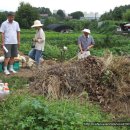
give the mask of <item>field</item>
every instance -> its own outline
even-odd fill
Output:
[[[4,99],[1,99],[0,108],[0,129],[3,130],[105,130],[129,130],[130,126],[87,126],[83,125],[83,122],[126,122],[130,121],[130,116],[122,115],[118,116],[116,112],[106,111],[105,110],[100,103],[95,101],[98,98],[90,100],[90,98],[95,97],[95,95],[90,95],[89,91],[96,88],[99,84],[106,87],[103,92],[101,96],[111,87],[118,87],[111,90],[110,92],[118,90],[119,86],[123,83],[127,83],[124,85],[125,87],[130,84],[128,83],[129,79],[128,79],[129,72],[128,72],[130,63],[124,59],[129,59],[130,49],[130,41],[129,36],[105,34],[92,34],[95,40],[95,47],[91,50],[91,54],[96,57],[86,60],[85,65],[90,67],[93,71],[87,70],[86,71],[82,63],[83,62],[71,61],[76,55],[78,51],[77,43],[77,39],[81,34],[80,32],[68,33],[45,32],[46,36],[46,43],[45,50],[43,53],[46,60],[45,65],[43,63],[43,70],[36,70],[34,75],[29,77],[24,77],[20,75],[16,75],[9,77],[2,75],[0,78],[3,82],[8,82],[11,90],[11,94]],[[21,30],[21,44],[20,51],[27,55],[31,47],[31,40],[35,34],[35,30]],[[50,84],[54,87],[59,85],[59,88],[61,88],[65,95],[61,96],[59,93],[49,93],[50,91],[52,92],[53,88],[49,90],[45,89],[47,85],[48,89]],[[91,86],[89,82],[93,83],[93,87],[88,89],[88,94],[84,89],[84,85]],[[107,63],[111,55],[119,58],[110,62],[114,64]],[[69,82],[71,89],[63,89],[61,85],[67,86]],[[63,50],[63,46],[67,46],[68,49],[65,53]],[[82,82],[78,81],[80,76],[82,76]],[[113,98],[111,97],[113,99],[123,96],[119,93],[120,95]],[[103,58],[106,58],[105,62],[99,60]],[[80,65],[82,65],[83,69],[80,69]],[[88,76],[92,72],[92,77]],[[71,76],[68,78],[64,75]],[[102,79],[102,83],[98,81]],[[69,93],[65,91],[65,90],[69,90]],[[122,69],[123,64],[125,69]],[[120,79],[122,81],[117,83]],[[99,76],[103,77],[98,79]],[[110,56],[106,56],[107,53]],[[81,91],[83,93],[77,93]],[[45,85],[42,84],[45,82]],[[105,67],[103,63],[105,63]],[[104,98],[105,100],[108,98]]]
[[[73,57],[77,54],[78,50],[77,45],[77,40],[78,38],[81,34],[81,32],[65,33],[47,32],[46,33],[46,39],[45,54],[45,58],[48,59],[54,58],[59,59],[61,58],[61,48],[62,50],[63,46],[67,46],[68,47],[68,51],[66,52],[64,56],[65,59],[69,59]],[[103,55],[106,50],[110,50],[114,55],[129,55],[130,53],[130,40],[129,35],[124,36],[122,35],[101,34],[92,34],[92,35],[94,38],[96,44],[95,46],[91,51],[92,55],[99,56],[103,56]],[[21,46],[20,50],[26,54],[28,54],[28,52],[31,48],[31,40],[33,37],[35,33],[35,31],[33,30],[23,30],[21,34]]]

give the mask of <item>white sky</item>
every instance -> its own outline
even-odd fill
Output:
[[[0,10],[15,11],[16,11],[18,7],[20,2],[22,1],[30,3],[32,6],[37,7],[43,7],[50,8],[51,11],[60,9],[65,10],[66,13],[71,13],[75,11],[80,11],[89,13],[92,12],[98,12],[100,14],[107,12],[111,9],[112,9],[113,11],[114,7],[118,7],[122,5],[126,5],[130,4],[130,0],[1,0],[2,2],[0,4]]]

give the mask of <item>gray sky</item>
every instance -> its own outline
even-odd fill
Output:
[[[105,12],[107,12],[111,9],[115,9],[113,8],[116,7],[123,5],[127,5],[130,4],[130,0],[2,0],[2,2],[0,4],[0,10],[15,11],[16,11],[18,7],[20,2],[23,1],[26,3],[27,2],[31,4],[32,6],[39,7],[46,7],[50,8],[51,11],[60,9],[65,10],[66,13],[70,13],[76,11],[80,11],[89,13],[92,12],[97,12],[101,14]]]

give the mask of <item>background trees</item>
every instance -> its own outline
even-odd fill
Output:
[[[26,29],[30,28],[34,21],[34,20],[39,19],[39,14],[37,10],[35,10],[37,9],[33,7],[28,3],[21,2],[19,8],[18,6],[18,11],[16,11],[16,19],[19,23],[21,28],[26,28]]]
[[[2,22],[6,20],[6,18],[7,12],[0,12],[0,26]]]
[[[116,20],[120,21],[124,19],[124,13],[126,13],[129,8],[130,10],[130,5],[124,5],[126,6],[115,7],[114,10],[110,10],[109,12],[105,12],[105,13],[101,15],[100,20]]]
[[[123,17],[126,21],[130,21],[130,9],[128,9],[123,15]]]
[[[48,16],[52,16],[52,13],[49,8],[41,7],[37,8],[36,8],[39,14],[48,14]]]
[[[69,15],[73,17],[73,19],[80,19],[81,17],[85,17],[84,16],[83,12],[79,11],[77,11],[72,13]]]
[[[53,14],[52,13],[49,8],[41,7],[35,8],[37,7],[33,7],[28,3],[21,2],[19,6],[17,11],[16,12],[16,21],[18,21],[20,25],[21,28],[25,28],[26,29],[30,28],[33,23],[33,21],[37,19],[41,20],[41,22],[45,25],[44,28],[45,28],[50,24],[56,24],[60,23],[69,25],[70,26],[76,30],[78,31],[79,30],[83,29],[84,27],[89,28],[95,30],[97,29],[98,24],[98,20],[93,20],[89,21],[88,19],[84,19],[82,20],[79,18],[84,17],[84,13],[80,11],[73,12],[71,13],[67,16],[63,10],[61,9],[57,10],[57,12]],[[115,27],[115,24],[112,24],[112,27],[110,27],[115,29],[117,25],[118,27],[122,21],[127,22],[129,22],[130,20],[130,5],[126,5],[124,6],[116,7],[112,10],[108,11],[110,12],[104,12],[106,13],[102,14],[99,20],[100,21],[105,21],[107,20],[112,21],[110,20],[118,22],[117,23]],[[6,21],[6,17],[7,11],[3,12],[0,12],[0,25],[5,19]],[[111,24],[109,25],[111,26]],[[105,30],[107,30],[106,28]]]
[[[65,14],[63,10],[59,9],[56,14],[62,19],[65,18]]]

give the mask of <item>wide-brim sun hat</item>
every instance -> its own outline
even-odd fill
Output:
[[[37,27],[39,27],[40,25],[40,27],[44,25],[42,24],[41,24],[40,20],[35,20],[34,23],[35,24],[31,26],[32,28]]]
[[[90,34],[91,33],[89,29],[83,29],[82,32],[86,32]]]

